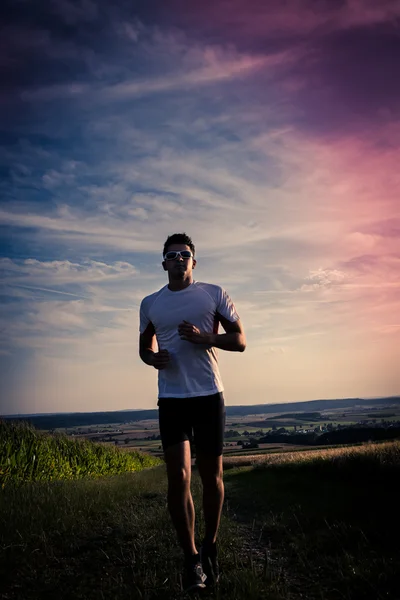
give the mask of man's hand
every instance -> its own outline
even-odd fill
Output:
[[[194,325],[184,320],[178,327],[178,331],[181,340],[190,342],[196,344],[209,344],[209,334],[200,332],[200,330]]]
[[[167,367],[167,366],[170,361],[170,356],[168,350],[164,349],[158,352],[153,354],[152,361],[151,363],[154,368],[158,370],[161,370]]]

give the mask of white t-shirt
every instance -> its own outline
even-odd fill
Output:
[[[218,354],[216,348],[205,344],[196,344],[181,340],[178,331],[179,324],[184,320],[198,327],[201,332],[218,333],[218,314],[233,322],[237,321],[239,316],[231,299],[223,288],[216,285],[193,281],[186,289],[172,292],[167,285],[142,300],[140,307],[140,333],[144,333],[150,322],[153,325],[159,349],[167,349],[170,355],[170,361],[166,368],[158,371],[158,397],[177,397],[181,398],[211,395],[224,390],[218,366]]]

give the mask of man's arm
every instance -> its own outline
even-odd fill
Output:
[[[167,366],[170,358],[167,350],[160,350],[156,354],[155,350],[155,330],[153,324],[150,322],[144,332],[139,336],[139,353],[140,357],[147,365],[152,366],[158,370],[163,369]]]
[[[216,347],[223,350],[230,351],[236,351],[243,352],[246,347],[246,340],[243,327],[239,318],[235,323],[228,320],[218,313],[217,315],[220,322],[226,333],[222,334],[206,333],[201,332],[197,327],[185,321],[180,324],[178,328],[179,334],[182,340],[198,344],[205,344]]]
[[[213,334],[215,333],[208,334],[210,340],[209,343],[213,346],[226,351],[236,351],[243,352],[246,347],[246,340],[242,323],[239,318],[235,323],[228,320],[218,313],[218,318],[222,326],[226,333],[222,334]]]
[[[155,347],[155,330],[153,325],[150,321],[145,331],[141,334],[139,340],[139,353],[141,360],[148,365],[152,365],[152,361],[155,353],[154,351]]]

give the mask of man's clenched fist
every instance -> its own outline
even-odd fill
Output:
[[[164,349],[165,350],[161,350],[153,355],[152,361],[152,365],[155,369],[160,370],[164,369],[168,364],[170,361],[170,356],[168,350]]]
[[[208,344],[210,338],[209,334],[201,332],[196,326],[192,324],[185,320],[183,320],[178,327],[178,332],[181,340],[190,342],[196,344]]]

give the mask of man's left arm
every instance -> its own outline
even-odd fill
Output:
[[[226,333],[217,334],[217,333],[205,334],[209,336],[209,344],[222,350],[243,352],[246,347],[246,340],[243,326],[240,320],[241,319],[231,322],[224,317],[218,313],[218,319]]]
[[[206,344],[223,350],[243,352],[246,347],[246,340],[242,324],[240,319],[233,322],[218,314],[218,319],[226,333],[210,333],[202,332],[195,326],[185,321],[180,324],[178,330],[182,340],[198,344]]]

